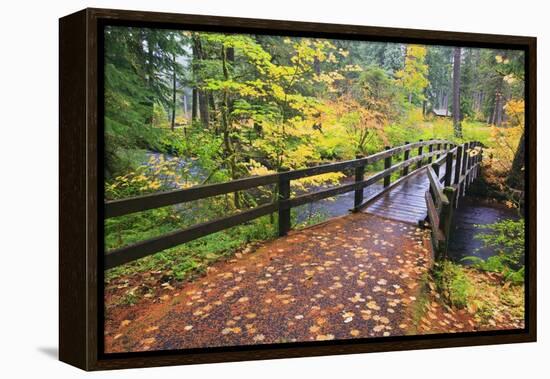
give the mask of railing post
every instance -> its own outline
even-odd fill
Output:
[[[468,168],[471,169],[473,167],[474,163],[475,156],[471,156],[469,153],[468,161],[469,160],[468,164]],[[472,170],[470,170],[470,174],[468,176],[468,185],[472,183],[474,171]],[[473,149],[473,147],[471,150],[472,153]]]
[[[468,179],[467,174],[468,170],[469,154],[469,142],[468,142],[464,144],[463,159],[462,172],[464,176],[464,179],[462,183],[462,195],[464,196],[466,195],[467,179]]]
[[[441,148],[441,143],[438,143],[436,146],[436,151],[439,151]],[[436,160],[439,159],[440,155],[441,154],[436,154]]]
[[[409,159],[410,153],[410,149],[408,149],[404,151],[404,155],[403,160],[405,162]],[[408,165],[404,167],[402,171],[402,176],[406,176],[408,174],[409,170],[409,166]],[[408,145],[409,143],[410,142],[405,142],[405,145]]]
[[[287,168],[280,168],[280,172],[278,184],[278,201],[279,205],[278,218],[278,228],[279,236],[285,236],[290,229],[291,221],[291,211],[289,206],[288,208],[288,201],[290,197],[290,180],[285,173],[290,170]]]
[[[428,152],[431,153],[433,152],[433,144],[430,144],[428,148]],[[432,158],[434,157],[430,156],[428,158],[428,164],[431,164],[433,159]]]
[[[462,162],[463,146],[458,144],[457,148],[455,165],[455,169],[454,184],[459,185],[460,178],[462,166]]]
[[[465,175],[467,171],[467,165],[468,161],[469,151],[470,144],[468,142],[467,143],[466,142],[464,146],[463,169],[463,174]]]
[[[474,156],[474,162],[475,166],[474,173],[472,180],[472,183],[474,179],[477,178],[478,171],[477,168],[479,160],[479,152],[478,154]]]
[[[418,147],[418,156],[422,155],[423,147],[422,145]],[[417,168],[421,168],[422,166],[422,159],[420,159],[417,164]],[[419,142],[423,142],[422,138],[421,140],[420,138]]]
[[[384,159],[384,169],[388,169],[391,167],[392,163],[392,157],[390,156]],[[384,177],[384,187],[388,187],[390,185],[391,179],[391,174],[390,174]],[[389,150],[391,147],[386,145],[385,150]]]
[[[451,229],[454,206],[456,192],[455,188],[451,187],[446,187],[442,190],[446,196],[449,203],[443,204],[441,212],[440,221],[440,227],[442,232],[444,236],[443,246],[439,246],[439,259],[446,258],[447,256],[448,243],[450,238],[450,233]]]
[[[437,177],[439,178],[439,170],[440,172],[439,168],[440,168],[439,164],[435,163],[431,165],[433,166],[432,167]]]
[[[478,165],[477,172],[478,170],[477,176],[481,176],[481,171],[483,155],[483,151],[484,150],[480,149],[478,161]]]
[[[355,190],[354,205],[353,212],[357,212],[358,211],[360,206],[363,202],[364,197],[363,192],[364,194],[364,188],[360,188]],[[364,175],[365,167],[366,166],[362,165],[355,168],[355,183],[358,183],[363,181],[364,179]],[[360,159],[363,158],[363,155],[356,155],[356,159]]]
[[[453,155],[450,151],[448,151],[446,157],[445,175],[444,184],[446,186],[450,186],[452,181],[452,177]]]
[[[461,145],[457,145],[456,157],[455,166],[454,180],[453,182],[456,188],[455,203],[455,208],[458,208],[459,198],[461,194],[461,187],[460,178],[462,170],[462,164],[463,146]]]

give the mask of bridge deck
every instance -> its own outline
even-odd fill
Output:
[[[377,197],[368,205],[364,208],[364,212],[376,215],[382,217],[398,221],[416,224],[427,216],[427,209],[425,197],[425,193],[429,187],[429,180],[426,172],[426,168],[423,168],[389,190],[381,194]],[[440,178],[445,174],[445,166],[440,166]]]

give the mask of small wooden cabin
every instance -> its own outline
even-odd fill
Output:
[[[431,112],[436,116],[439,117],[450,117],[452,116],[451,112],[447,109],[437,109],[433,108]]]

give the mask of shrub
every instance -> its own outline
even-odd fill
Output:
[[[463,258],[463,260],[472,262],[475,267],[483,271],[496,272],[502,274],[506,280],[515,283],[523,283],[524,277],[525,228],[524,219],[515,220],[504,220],[493,224],[478,226],[488,230],[477,234],[476,237],[482,241],[485,248],[493,249],[497,254],[485,260],[474,256],[470,256]]]

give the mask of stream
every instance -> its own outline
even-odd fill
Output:
[[[474,238],[476,234],[488,230],[485,228],[476,226],[486,225],[506,219],[518,220],[518,216],[517,211],[497,203],[489,203],[482,200],[467,197],[460,200],[461,202],[455,211],[448,251],[449,258],[456,262],[467,256],[476,256],[483,259],[496,255],[497,252],[492,249],[484,248],[481,240]],[[470,261],[463,261],[462,264],[468,265]]]

